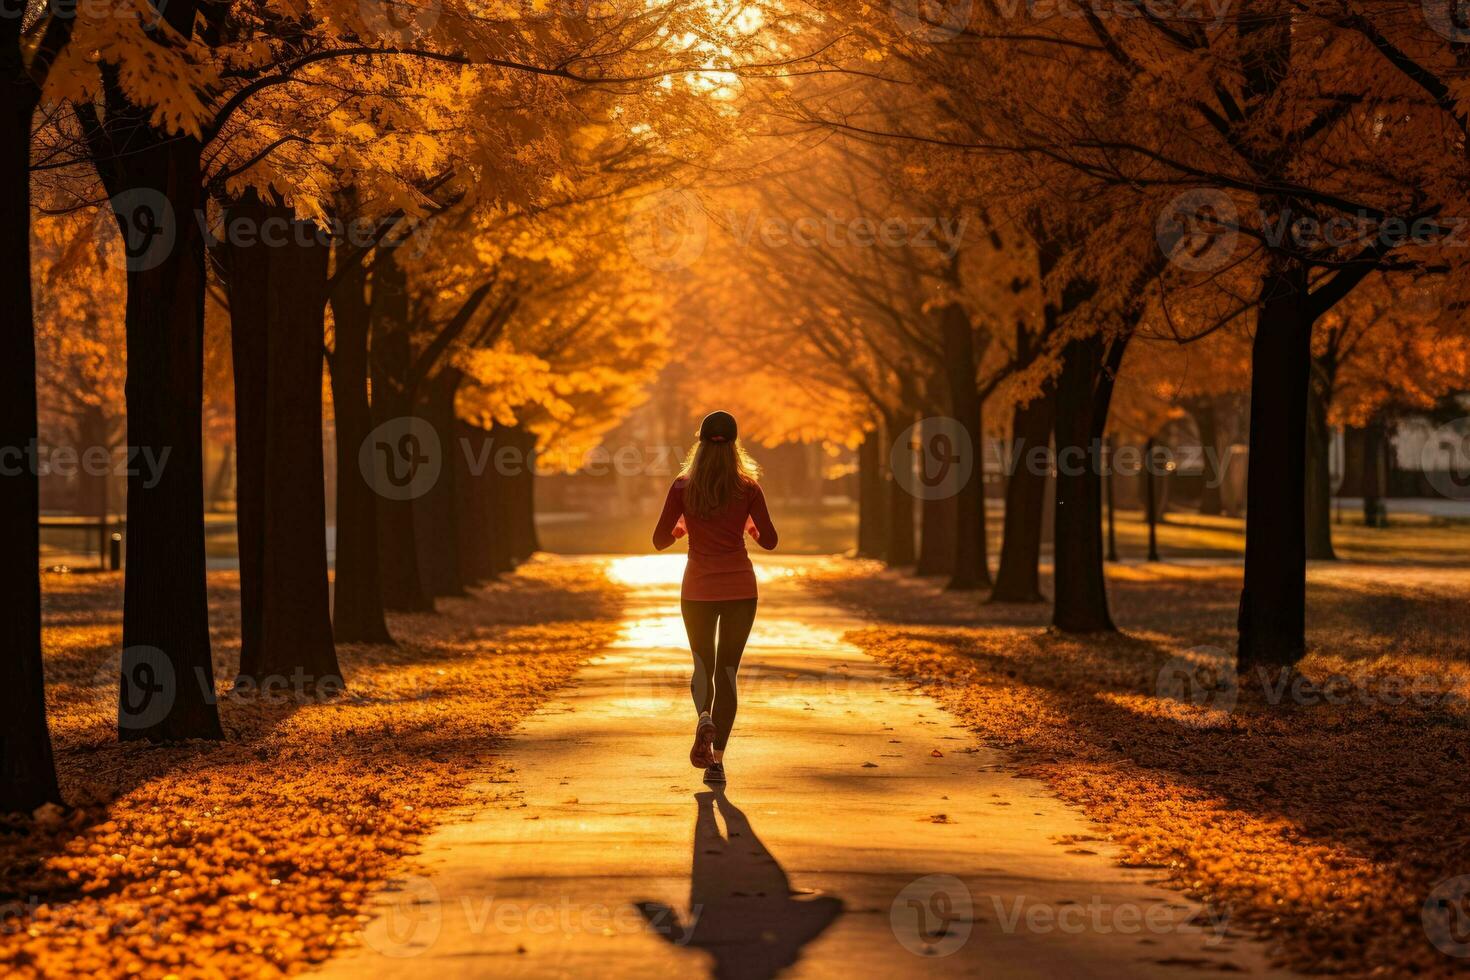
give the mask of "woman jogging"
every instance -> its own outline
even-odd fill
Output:
[[[694,659],[691,693],[699,715],[690,762],[705,770],[704,782],[717,785],[726,782],[723,758],[738,706],[736,675],[757,607],[757,583],[743,539],[747,532],[767,551],[775,549],[778,539],[758,480],[758,467],[738,443],[736,421],[729,413],[718,411],[707,415],[700,426],[699,440],[670,489],[653,537],[653,546],[661,552],[686,533],[689,537],[689,552],[681,591],[681,609]]]

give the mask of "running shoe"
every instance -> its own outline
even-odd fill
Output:
[[[690,751],[690,761],[692,766],[703,769],[709,767],[713,760],[713,744],[716,734],[716,730],[709,713],[705,712],[700,715],[693,745]]]
[[[726,781],[726,774],[722,762],[712,762],[705,770],[703,781],[708,784],[715,785],[723,785]]]

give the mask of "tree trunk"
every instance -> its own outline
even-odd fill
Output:
[[[457,445],[458,431],[455,420],[455,398],[463,374],[451,366],[443,369],[425,385],[420,410],[437,435],[445,460],[439,479],[421,496],[414,501],[414,515],[420,567],[424,586],[432,597],[465,596],[460,553],[462,528],[458,524],[458,483],[463,455]]]
[[[463,544],[458,550],[462,580],[468,585],[482,583],[497,577],[497,566],[494,555],[494,517],[490,495],[492,483],[487,470],[490,464],[487,452],[490,432],[462,420],[456,420],[457,448],[449,455],[457,468],[455,479],[457,519]]]
[[[360,456],[372,430],[372,413],[368,398],[369,339],[369,315],[363,274],[346,274],[338,281],[331,298],[334,320],[334,349],[331,365],[337,474],[336,547],[333,605],[333,629],[336,642],[394,644],[385,619],[379,569],[377,497],[363,473]]]
[[[919,552],[916,564],[916,574],[923,576],[952,575],[955,570],[955,561],[958,509],[956,496],[933,499],[926,498],[921,501],[920,508],[921,519]]]
[[[480,499],[486,525],[485,538],[486,546],[485,563],[490,576],[495,577],[514,570],[515,561],[512,555],[511,532],[512,516],[510,479],[502,464],[497,461],[497,455],[504,444],[503,427],[492,423],[491,429],[477,429],[477,438],[485,440],[476,444],[476,466],[480,471]]]
[[[500,455],[502,448],[508,448],[504,426],[495,423],[489,431],[490,450],[486,472],[486,497],[489,507],[491,529],[489,561],[494,574],[498,575],[513,571],[516,565],[514,538],[515,510],[513,503],[513,484],[510,469],[512,464]]]
[[[319,228],[309,223],[292,223],[289,246],[272,249],[267,432],[265,567],[264,641],[256,676],[303,677],[303,692],[339,690],[343,683],[332,630],[327,559],[323,437],[322,382],[325,337],[324,310],[329,254]]]
[[[1331,431],[1328,425],[1328,411],[1330,399],[1327,381],[1314,369],[1308,384],[1308,403],[1306,428],[1307,454],[1305,479],[1306,537],[1306,557],[1312,560],[1335,560],[1331,531],[1331,500],[1332,496],[1330,466]]]
[[[1307,393],[1310,377],[1311,318],[1306,308],[1306,274],[1297,263],[1282,258],[1263,278],[1258,320],[1253,346],[1245,569],[1238,619],[1238,665],[1243,669],[1258,666],[1293,666],[1304,654],[1306,567],[1305,489]]]
[[[889,457],[885,462],[885,495],[888,504],[887,519],[887,536],[884,549],[884,561],[891,567],[904,567],[914,565],[916,560],[914,536],[914,498],[909,489],[913,479],[912,474],[906,474],[901,478],[894,468],[895,450],[890,447]],[[891,444],[912,422],[912,413],[894,413],[885,417],[885,441]],[[902,465],[910,465],[912,458],[906,449],[897,454],[903,461]]]
[[[7,466],[0,474],[0,594],[6,603],[0,621],[0,644],[9,667],[7,680],[0,688],[0,709],[6,720],[0,735],[0,813],[29,812],[44,803],[60,800],[46,718],[41,631],[41,597],[39,565],[39,481],[34,465]],[[34,99],[19,51],[20,17],[7,17],[0,49],[0,242],[0,356],[0,446],[35,447],[38,437],[36,366],[30,272],[29,152]]]
[[[264,640],[266,483],[269,401],[271,250],[257,242],[253,247],[238,247],[227,242],[220,247],[230,295],[231,344],[235,407],[237,548],[240,568],[241,642],[239,674],[253,676]],[[226,224],[260,222],[266,210],[252,194],[249,201],[232,206],[225,214]]]
[[[1099,411],[1100,388],[1112,386],[1112,378],[1103,368],[1103,339],[1094,337],[1069,341],[1063,351],[1061,372],[1057,381],[1054,431],[1057,456],[1055,519],[1055,595],[1053,625],[1066,632],[1112,631],[1114,627],[1108,608],[1103,563],[1100,460],[1105,410]]]
[[[859,497],[857,547],[857,556],[861,558],[879,558],[885,553],[887,505],[884,496],[882,437],[879,429],[875,428],[865,434],[858,451],[858,491]]]
[[[413,500],[380,496],[377,503],[379,558],[383,604],[386,610],[405,612],[433,612],[436,606],[425,585],[418,558],[418,531]],[[412,403],[403,399],[399,393],[384,390],[379,396],[376,387],[373,402],[374,421],[377,425],[412,417]]]
[[[951,303],[940,312],[940,328],[952,415],[968,435],[968,444],[956,449],[968,455],[972,465],[970,477],[959,489],[956,497],[954,573],[947,587],[952,590],[973,590],[990,586],[985,505],[982,416],[983,406],[977,385],[973,329],[968,315],[959,303]]]
[[[521,563],[541,548],[535,525],[534,487],[535,453],[535,435],[521,425],[505,426],[497,424],[492,431],[493,445],[513,450],[505,459],[504,472],[499,474],[497,489],[504,497],[504,506],[501,511],[504,521],[500,528],[506,543],[506,552],[513,563]]]
[[[1206,516],[1220,516],[1224,511],[1221,487],[1224,478],[1223,465],[1224,461],[1219,442],[1219,428],[1215,396],[1204,396],[1192,401],[1188,407],[1195,420],[1201,448],[1203,475],[1199,509],[1200,514]]]
[[[1386,480],[1384,452],[1385,438],[1385,424],[1382,416],[1374,416],[1363,429],[1363,505],[1365,527],[1387,527],[1386,509],[1383,499],[1386,494]]]
[[[98,523],[98,544],[99,566],[105,567],[108,537],[109,505],[108,472],[88,472],[85,468],[79,475],[79,497],[77,501],[77,511],[94,517]],[[101,406],[91,405],[84,409],[78,424],[79,445],[86,451],[93,447],[102,447],[110,453],[112,449],[112,426]]]
[[[241,560],[242,646],[239,674],[257,683],[289,678],[298,694],[341,689],[342,679],[332,634],[326,555],[321,389],[324,336],[323,296],[327,283],[328,249],[315,225],[296,222],[290,208],[266,205],[252,193],[226,211],[227,226],[238,221],[258,232],[225,245],[230,292],[236,395],[238,528]]]
[[[107,117],[112,144],[129,150],[106,162],[113,205],[128,248],[126,328],[128,370],[126,379],[127,443],[136,461],[127,479],[128,558],[125,578],[119,738],[157,741],[222,738],[216,704],[209,631],[203,519],[202,413],[205,272],[205,243],[196,216],[203,211],[199,141],[189,136],[162,132],[147,125],[148,113],[128,104],[116,89],[109,90]],[[178,16],[186,34],[193,15],[183,4],[169,10],[170,23]]]
[[[408,380],[412,359],[406,277],[395,261],[382,263],[373,276],[370,312],[372,360],[372,411],[375,427],[391,423],[402,426],[413,416],[416,393]],[[419,563],[413,499],[380,494],[377,500],[379,560],[383,605],[387,610],[410,612],[434,612],[434,603],[423,584]]]
[[[1054,406],[1052,391],[1048,388],[1043,394],[1025,405],[1016,407],[1013,414],[1013,443],[1010,456],[1010,475],[1007,483],[1002,550],[995,585],[989,601],[1026,603],[1045,601],[1039,587],[1039,564],[1047,475],[1047,467],[1028,465],[1027,455],[1036,447],[1047,448],[1051,437]]]
[[[524,556],[528,558],[542,550],[536,520],[536,492],[537,440],[534,433],[526,429],[523,436],[525,443],[525,451],[528,462],[525,473],[523,487],[522,508],[527,536],[527,549]]]

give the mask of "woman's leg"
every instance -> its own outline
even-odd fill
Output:
[[[720,609],[714,687],[713,720],[716,727],[715,752],[717,761],[721,758],[730,735],[738,708],[737,676],[742,655],[755,618],[757,600],[753,598],[744,600],[731,600],[719,603]]]
[[[681,610],[694,662],[690,685],[691,695],[698,713],[710,712],[715,693],[714,676],[716,657],[716,632],[719,603],[681,599]]]

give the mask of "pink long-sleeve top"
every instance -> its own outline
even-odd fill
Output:
[[[757,598],[757,586],[752,564],[745,548],[744,535],[749,528],[760,546],[769,551],[776,547],[778,539],[760,486],[752,482],[743,494],[729,501],[722,511],[708,518],[700,518],[686,512],[684,505],[685,480],[681,478],[672,484],[653,536],[653,546],[661,552],[676,540],[675,530],[682,518],[689,540],[689,552],[681,592],[682,599],[713,601]]]

